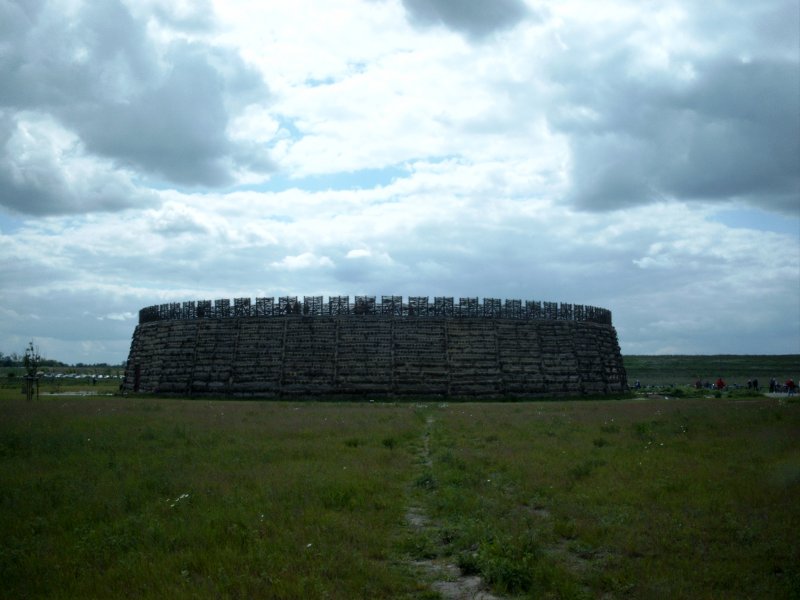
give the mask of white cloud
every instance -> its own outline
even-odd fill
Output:
[[[735,198],[789,213],[795,211],[800,179],[796,166],[800,161],[800,93],[797,49],[797,9],[779,1],[759,3],[757,8],[717,6],[711,10],[694,5],[672,3],[654,15],[611,3],[605,25],[589,28],[578,19],[561,19],[560,34],[569,39],[570,49],[548,64],[547,75],[560,85],[548,112],[554,128],[568,137],[571,150],[571,200],[583,209],[606,210],[672,199],[731,202]],[[770,24],[771,37],[753,27],[752,19]],[[795,23],[779,29],[771,25],[782,19]],[[720,22],[716,28],[709,21],[712,17]],[[749,60],[739,59],[744,51]],[[785,51],[794,46],[794,55]]]
[[[334,265],[330,258],[326,256],[316,256],[310,252],[306,252],[299,255],[291,256],[286,256],[279,261],[270,264],[277,269],[283,269],[291,271],[300,270],[323,267],[333,267]]]
[[[97,317],[101,320],[105,319],[115,321],[130,321],[138,317],[138,315],[132,312],[124,312],[122,313],[111,313],[101,317]]]
[[[346,258],[350,259],[367,258],[373,256],[370,250],[361,248],[363,249],[355,249],[351,250],[346,254]]]

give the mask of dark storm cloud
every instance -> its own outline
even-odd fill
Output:
[[[480,0],[403,0],[403,4],[412,23],[424,26],[442,25],[473,38],[482,38],[496,31],[512,27],[531,14],[523,1],[517,0],[494,0],[490,1]]]
[[[133,207],[146,207],[158,204],[158,197],[149,191],[138,189],[123,177],[111,176],[100,176],[88,181],[82,181],[79,185],[75,185],[66,180],[61,172],[42,162],[35,177],[30,175],[25,181],[15,181],[4,168],[0,168],[0,203],[15,212],[41,216],[47,215],[72,214],[91,212],[113,212]]]
[[[227,183],[230,179],[228,160],[234,145],[228,141],[225,130],[228,116],[221,91],[225,86],[224,77],[207,61],[205,48],[187,44],[176,44],[169,53],[170,71],[154,86],[143,89],[139,93],[108,101],[99,106],[91,101],[64,111],[68,121],[76,127],[89,150],[105,156],[113,157],[120,162],[159,175],[172,182],[189,185],[217,185]]]
[[[267,100],[268,91],[257,73],[246,65],[235,52],[198,43],[174,42],[160,52],[148,37],[145,21],[134,18],[121,3],[111,0],[85,5],[72,16],[61,14],[50,5],[4,2],[0,6],[4,42],[0,54],[0,117],[13,121],[30,114],[50,116],[60,127],[76,135],[86,156],[106,160],[116,169],[123,169],[164,183],[188,186],[217,186],[232,183],[233,171],[241,168],[264,172],[273,168],[264,151],[231,140],[226,132],[233,111],[248,104]],[[8,150],[10,127],[0,132],[0,150],[6,147],[0,166],[0,203],[20,212],[70,212],[70,207],[60,206],[57,193],[58,174],[27,181],[27,187],[8,174],[21,171]],[[142,194],[132,194],[127,202],[105,197],[99,185],[95,196],[82,202],[81,210],[111,210],[138,203]],[[112,168],[108,175],[119,178]],[[27,163],[26,169],[38,167]]]
[[[770,210],[796,213],[800,182],[800,58],[798,51],[798,18],[796,3],[766,2],[742,8],[716,6],[713,10],[695,9],[684,28],[706,44],[702,56],[689,49],[670,52],[667,62],[657,66],[642,60],[641,54],[649,49],[613,39],[583,41],[579,35],[568,37],[570,49],[549,68],[559,90],[548,116],[550,124],[567,136],[571,150],[571,199],[580,209],[609,210],[671,198],[686,200],[743,200]]]
[[[5,9],[14,21],[11,44],[0,57],[0,74],[6,84],[0,90],[1,106],[18,109],[55,110],[92,100],[102,103],[114,97],[134,92],[151,83],[158,75],[157,55],[148,47],[143,23],[137,23],[121,3],[111,0],[84,8],[72,18],[48,6],[41,5],[36,9],[27,8],[24,12],[16,3],[6,3]]]
[[[572,152],[573,202],[582,209],[607,210],[674,197],[707,200],[739,198],[753,201],[772,210],[794,209],[800,182],[800,84],[797,63],[775,60],[716,60],[694,64],[691,79],[679,82],[655,78],[644,80],[629,77],[619,65],[626,57],[614,56],[605,64],[588,65],[587,71],[565,83],[565,97],[551,116],[551,123],[568,135]]]
[[[99,161],[86,157],[77,138],[60,128],[51,118],[25,113],[18,118],[0,114],[0,204],[15,212],[37,215],[60,214],[74,214],[95,211],[119,211],[133,206],[144,207],[158,203],[157,195],[145,188],[139,188],[132,182],[130,173],[111,167],[109,161]]]

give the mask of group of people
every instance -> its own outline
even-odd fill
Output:
[[[784,384],[780,384],[775,378],[771,378],[769,385],[769,393],[785,393],[792,397],[796,392],[798,386],[792,378],[787,379]],[[714,383],[706,382],[699,380],[695,381],[694,385],[696,389],[702,389],[723,390],[727,389],[728,385],[720,376]],[[757,392],[759,391],[759,382],[757,378],[747,380],[747,389]],[[640,390],[642,386],[638,378],[633,385],[635,390]],[[734,384],[733,387],[738,388],[739,384]]]
[[[771,378],[769,385],[769,393],[786,393],[793,396],[797,390],[797,385],[792,378],[787,379],[784,384],[780,384],[775,378]],[[727,384],[722,377],[719,377],[713,384],[697,380],[694,386],[698,389],[706,388],[708,389],[723,390],[727,389]],[[747,380],[747,389],[759,392],[759,382],[757,378]]]
[[[779,393],[784,392],[791,396],[796,393],[797,385],[792,378],[787,379],[783,386],[780,385],[774,377],[770,381],[769,389],[770,393]]]
[[[727,388],[727,383],[720,377],[713,383],[706,381],[702,381],[699,379],[695,381],[694,386],[697,389],[702,389],[723,390]],[[751,380],[748,384],[748,389],[751,389]]]

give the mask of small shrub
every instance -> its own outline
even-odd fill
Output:
[[[345,446],[353,448],[356,448],[362,445],[362,441],[360,439],[356,438],[349,438],[344,441]]]
[[[529,591],[533,588],[535,568],[541,557],[541,550],[533,536],[524,534],[516,538],[508,539],[495,539],[481,546],[477,559],[481,572],[486,580],[494,585],[501,591],[514,594]]]
[[[457,560],[457,564],[463,575],[473,575],[480,574],[480,562],[478,554],[475,552],[463,552],[458,555]]]
[[[389,449],[393,449],[396,445],[396,440],[392,437],[387,437],[382,440],[382,444],[385,448]]]
[[[602,447],[608,445],[609,443],[605,438],[599,437],[601,438],[595,438],[593,441],[593,445],[597,447]]]
[[[563,518],[558,518],[554,524],[554,532],[561,537],[565,539],[575,539],[577,536],[577,528],[574,521]]]

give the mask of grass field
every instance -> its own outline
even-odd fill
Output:
[[[800,592],[800,404],[787,399],[758,397],[513,403],[377,403],[255,402],[108,397],[47,396],[27,404],[14,389],[0,391],[0,596],[11,598],[255,598],[437,598],[426,562],[458,565],[463,573],[479,573],[498,595],[539,598],[797,598]],[[425,527],[409,527],[409,510],[425,515]]]
[[[769,380],[774,377],[780,384],[790,377],[797,381],[800,377],[800,355],[658,355],[627,355],[623,358],[630,386],[638,379],[644,386],[679,386],[690,385],[699,380],[705,382],[715,382],[719,376],[730,385],[745,386],[749,379],[758,379],[760,387],[768,387]]]

